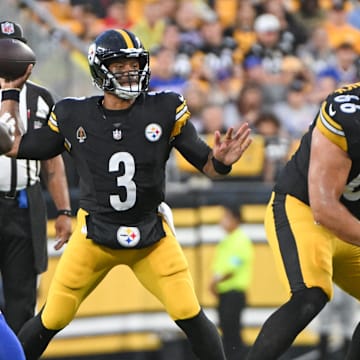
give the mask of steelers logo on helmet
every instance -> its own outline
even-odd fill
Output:
[[[93,43],[89,46],[88,53],[88,59],[89,65],[93,65],[94,63],[94,61],[96,53],[96,45],[97,44]]]
[[[145,50],[141,42],[137,36],[128,30],[119,29],[117,30],[108,30],[101,33],[89,47],[88,56],[88,60],[91,74],[94,84],[103,91],[110,92],[123,99],[135,99],[140,93],[148,90],[150,74],[149,63],[149,52]],[[122,59],[134,59],[138,60],[139,68],[128,71],[110,71],[109,66],[114,63],[121,62]]]

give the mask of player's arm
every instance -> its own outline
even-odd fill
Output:
[[[30,159],[42,160],[51,158],[59,154],[65,150],[64,145],[64,138],[57,132],[53,131],[47,126],[43,127],[32,132],[24,134],[24,130],[22,124],[19,113],[19,100],[20,90],[30,75],[32,68],[30,64],[25,74],[17,79],[8,81],[0,77],[0,84],[2,91],[2,97],[0,113],[0,120],[4,114],[16,122],[12,140],[12,147],[10,151],[6,152],[7,156]]]
[[[308,180],[310,205],[313,213],[315,222],[327,228],[342,240],[352,244],[360,246],[360,223],[358,219],[354,217],[340,201],[340,198],[345,188],[351,166],[351,161],[346,151],[330,140],[316,127],[313,129]]]
[[[16,156],[21,136],[25,132],[21,121],[16,121],[20,119],[19,110],[19,98],[21,89],[31,74],[33,65],[29,65],[24,75],[14,80],[7,80],[3,78],[0,78],[0,87],[2,91],[2,97],[0,113],[1,125],[2,130],[0,132],[1,154],[7,153],[11,156]]]

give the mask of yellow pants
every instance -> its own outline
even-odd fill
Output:
[[[360,247],[352,245],[341,240],[321,225],[315,224],[310,207],[297,199],[289,195],[272,194],[271,198],[267,207],[265,219],[265,228],[268,241],[272,249],[281,279],[290,293],[305,287],[321,287],[331,300],[333,294],[333,281],[349,294],[360,300]]]
[[[85,216],[86,212],[80,209],[77,218],[77,225],[57,266],[49,291],[45,306],[42,315],[43,324],[49,329],[56,330],[64,328],[74,317],[81,303],[102,280],[113,267],[122,264],[129,266],[143,286],[159,299],[173,320],[178,320],[190,318],[198,314],[201,309],[197,299],[186,259],[179,244],[164,220],[162,224],[167,235],[154,245],[141,249],[111,249],[97,244],[86,237]]]

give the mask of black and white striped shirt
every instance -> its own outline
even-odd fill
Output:
[[[50,112],[54,103],[53,97],[48,90],[32,82],[28,81],[24,86],[20,94],[20,102],[19,107],[20,113],[20,117],[24,125],[25,131],[28,132],[40,127],[44,126],[47,122]],[[40,180],[40,161],[17,159],[16,162],[16,190],[21,190],[29,186],[34,184]],[[11,189],[11,175],[12,159],[4,155],[0,157],[0,192],[9,192]],[[1,99],[1,90],[0,92],[0,101]]]

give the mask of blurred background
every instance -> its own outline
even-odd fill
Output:
[[[0,20],[12,20],[21,24],[29,44],[38,56],[32,80],[50,89],[56,99],[69,96],[91,96],[99,93],[92,83],[87,64],[87,49],[92,40],[106,28],[126,28],[137,34],[150,52],[152,76],[149,90],[169,89],[184,94],[192,115],[192,121],[203,138],[211,145],[214,130],[225,132],[229,126],[237,128],[246,120],[253,130],[253,144],[225,180],[210,181],[195,170],[175,151],[170,159],[167,171],[167,201],[173,209],[178,236],[189,262],[200,301],[208,316],[217,324],[216,299],[209,290],[211,267],[215,246],[225,236],[220,223],[226,201],[237,202],[244,221],[242,227],[252,240],[255,248],[253,279],[247,293],[248,303],[242,318],[244,326],[243,337],[247,346],[251,346],[263,322],[287,297],[278,280],[270,251],[266,242],[263,224],[265,206],[277,175],[297,147],[301,136],[315,117],[319,106],[329,93],[343,84],[360,81],[360,1],[312,0],[22,0],[0,0]],[[182,335],[155,299],[141,287],[130,271],[120,266],[113,270],[105,280],[83,304],[75,320],[54,339],[45,353],[45,359],[192,360],[192,355]],[[316,320],[300,335],[282,359],[318,359],[319,332]],[[48,203],[49,222],[48,226],[50,263],[48,271],[41,276],[39,286],[39,307],[43,302],[60,253],[53,249],[55,209],[44,188]],[[71,195],[72,207],[76,211],[78,204],[78,178],[70,158],[64,154]],[[326,359],[340,359],[339,350],[345,340],[340,326],[334,325],[330,338],[331,355]],[[355,310],[353,320],[359,314]]]

